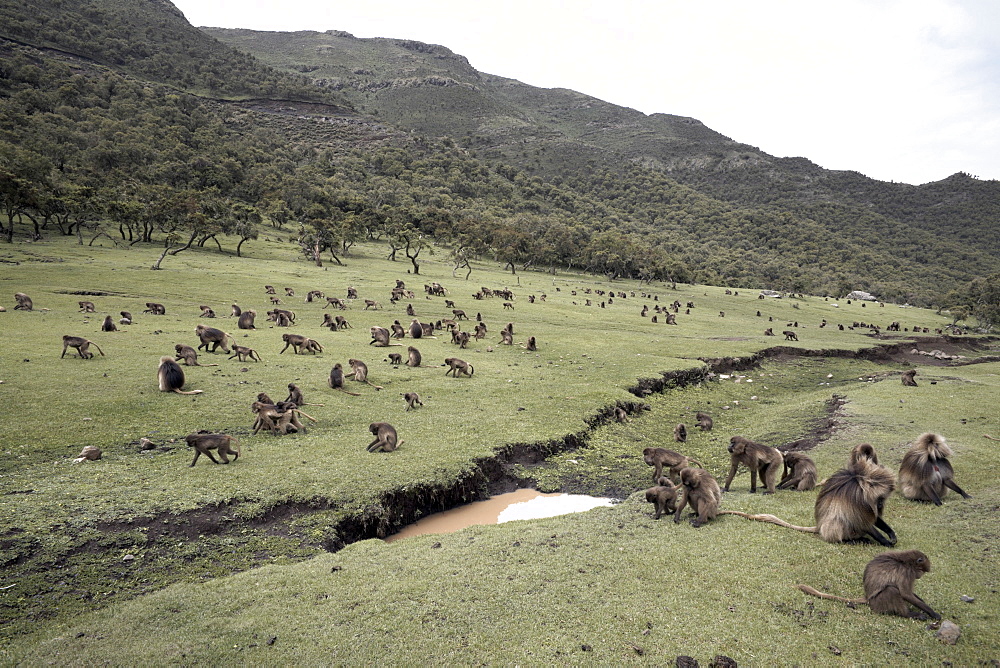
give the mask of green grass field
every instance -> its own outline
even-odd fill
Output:
[[[58,241],[0,247],[0,395],[17,411],[0,425],[0,545],[3,567],[0,594],[0,659],[7,663],[469,664],[613,663],[668,664],[683,653],[704,662],[724,653],[742,664],[979,664],[1000,658],[997,467],[990,435],[1000,435],[996,417],[997,363],[929,367],[904,344],[894,361],[882,363],[824,355],[767,357],[759,367],[643,398],[650,407],[626,423],[589,424],[610,405],[638,401],[626,388],[665,371],[701,368],[701,359],[746,356],[780,344],[811,351],[856,350],[888,342],[835,326],[857,321],[937,328],[950,320],[931,311],[810,298],[757,300],[755,292],[703,286],[643,286],[573,274],[503,273],[488,263],[477,264],[470,280],[454,279],[441,251],[410,276],[407,262],[387,262],[382,246],[363,246],[339,265],[318,268],[297,258],[294,245],[267,240],[248,245],[246,259],[195,250],[165,259],[162,271],[149,271],[160,250],[83,247]],[[885,515],[900,536],[898,549],[921,549],[931,557],[934,571],[917,584],[921,597],[964,631],[956,646],[943,645],[921,621],[886,617],[805,596],[791,586],[799,581],[845,596],[861,596],[861,569],[882,547],[826,544],[814,536],[725,516],[700,529],[655,520],[641,493],[651,478],[640,452],[646,446],[675,447],[702,461],[720,479],[728,469],[727,439],[735,433],[778,446],[822,429],[825,437],[812,453],[824,478],[841,465],[853,444],[870,441],[888,466],[896,468],[908,443],[925,430],[943,433],[954,448],[956,476],[973,500],[950,495],[940,508],[892,497]],[[485,527],[387,544],[367,539],[330,555],[322,547],[341,544],[334,528],[354,519],[374,536],[393,526],[387,500],[414,496],[433,506],[433,490],[470,480],[469,500],[487,492],[474,475],[479,463],[510,444],[545,444],[572,433],[587,439],[587,445],[514,470],[540,488],[628,496],[616,507],[560,518]],[[385,349],[368,346],[370,326],[409,321],[405,302],[388,303],[396,278],[406,281],[418,319],[425,322],[451,317],[442,297],[426,298],[421,286],[435,280],[449,289],[448,299],[489,325],[488,338],[460,352],[445,333],[415,343],[429,368],[393,367]],[[156,365],[178,342],[197,346],[197,324],[220,327],[259,352],[265,361],[240,363],[220,353],[199,356],[219,367],[185,368],[187,388],[205,390],[195,397],[157,392]],[[306,435],[252,435],[250,404],[261,390],[280,401],[290,381],[302,387],[316,422]],[[797,524],[811,524],[814,493],[748,494],[748,475],[742,470],[723,502],[724,508],[776,514]],[[228,467],[193,458],[182,438],[201,428],[239,436],[243,455]],[[320,328],[324,303],[303,303],[309,289],[344,298],[349,285],[386,308],[366,311],[357,301],[344,313],[353,328],[339,333]],[[330,366],[361,358],[382,390],[351,382],[356,398],[326,388]],[[405,442],[396,453],[368,454],[372,421],[392,422]],[[299,324],[289,330],[269,327],[264,284],[274,285]],[[701,409],[713,414],[717,428],[674,446],[672,428]],[[234,318],[199,319],[200,303],[228,315],[232,302],[258,311],[257,331],[238,330]],[[62,334],[86,336],[106,352],[90,360],[59,356]],[[320,355],[279,354],[286,330],[315,338],[326,348]],[[641,305],[664,305],[681,300],[677,327],[640,318]],[[473,300],[479,286],[508,287],[518,295],[512,312],[499,299]],[[439,365],[450,355],[474,364],[473,378],[451,379]],[[131,310],[137,321],[115,333],[100,332],[102,316]],[[539,351],[496,344],[505,323],[514,322],[516,343],[535,335]],[[86,444],[104,450],[100,462],[71,463]],[[407,413],[400,393],[418,391],[427,405]],[[12,311],[14,291],[31,295],[35,311]],[[902,387],[897,373],[918,367],[918,388]],[[167,316],[141,315],[146,301],[164,302]],[[780,332],[796,321],[799,343],[781,341]],[[586,289],[625,291],[612,304]],[[95,301],[97,314],[79,313],[79,300]],[[828,425],[831,396],[845,398]],[[159,447],[143,453],[137,442],[145,436]],[[965,356],[989,354],[986,341]]]

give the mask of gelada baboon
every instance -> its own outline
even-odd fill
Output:
[[[195,448],[194,458],[190,466],[194,467],[200,455],[205,454],[214,464],[229,464],[228,455],[232,455],[234,461],[239,458],[241,448],[237,439],[227,434],[201,431],[188,435],[185,439],[189,447]],[[222,461],[218,461],[212,454],[211,450],[216,450]]]
[[[536,337],[532,336],[528,338],[527,343],[522,344],[526,350],[532,352],[537,351],[537,346]]]
[[[94,313],[96,309],[95,304],[90,301],[79,301],[78,303],[80,312],[87,313]]]
[[[328,379],[328,386],[353,396],[360,396],[360,394],[348,391],[344,386],[344,374],[342,366],[340,363],[336,363],[331,370]]]
[[[377,437],[367,446],[368,452],[391,452],[397,449],[404,441],[399,441],[396,430],[392,425],[382,422],[375,422],[370,424],[369,431]]]
[[[284,435],[291,431],[306,434],[307,430],[297,417],[300,413],[315,422],[315,419],[301,412],[295,404],[287,403],[275,405],[258,401],[251,404],[251,411],[257,415],[253,428],[253,435],[263,428],[269,429],[272,433]]]
[[[702,467],[701,463],[672,450],[661,448],[646,447],[643,451],[643,458],[646,465],[654,467],[653,482],[657,482],[663,474],[663,468],[667,468],[670,480],[676,484],[679,479],[679,474],[681,470],[692,465]]]
[[[121,319],[118,323],[125,325],[129,325],[133,323],[133,318],[131,313],[127,311],[120,311]]]
[[[916,369],[910,369],[902,373],[902,385],[915,387],[918,386],[914,378],[917,373]]]
[[[784,330],[783,333],[786,341],[798,341],[797,335],[795,331],[789,330]]]
[[[691,526],[698,527],[715,518],[719,513],[719,506],[721,502],[722,493],[717,482],[709,472],[700,468],[685,467],[680,472],[681,490],[683,494],[674,514],[674,522],[679,524],[683,509],[689,505],[696,516],[691,519]]]
[[[199,308],[202,311],[199,317],[210,318],[215,318],[216,316],[214,309],[207,305],[200,305]]]
[[[424,331],[421,325],[418,320],[414,319],[411,323],[409,327],[409,334],[411,338],[417,339],[422,338]]]
[[[860,460],[864,459],[876,464],[880,463],[874,448],[869,444],[863,443],[857,445],[852,449],[849,461],[849,465],[854,465]]]
[[[375,345],[378,347],[400,346],[403,344],[395,343],[390,343],[390,334],[388,330],[382,327],[376,326],[370,327],[371,340],[368,345]]]
[[[444,364],[450,368],[446,371],[445,376],[450,374],[457,378],[463,375],[470,377],[474,374],[474,366],[458,358],[450,357],[444,359]]]
[[[402,363],[402,355],[399,353],[388,353],[387,359],[391,364],[398,365]]]
[[[709,414],[700,411],[696,413],[696,418],[698,422],[698,426],[701,430],[706,432],[712,430],[714,424],[713,420]]]
[[[629,421],[627,412],[624,408],[620,406],[616,406],[614,409],[614,418],[616,422],[621,423],[625,423]]]
[[[405,365],[412,367],[417,367],[421,366],[422,356],[418,349],[412,346],[408,346],[407,350],[408,352],[408,358]]]
[[[414,409],[417,405],[422,406],[424,405],[420,398],[418,394],[414,392],[409,392],[405,393],[402,393],[404,400],[407,404],[407,411]]]
[[[297,406],[325,406],[325,404],[308,403],[304,401],[304,396],[300,388],[294,383],[289,383],[288,386],[289,394],[284,403],[293,403]]]
[[[803,592],[821,598],[840,601],[851,604],[867,604],[873,612],[908,617],[920,617],[922,613],[911,611],[910,604],[935,619],[941,619],[940,615],[936,612],[914,592],[915,581],[930,571],[930,560],[923,552],[916,550],[902,551],[886,552],[872,559],[865,568],[863,577],[865,594],[865,598],[844,598],[822,592],[805,585],[795,585]]]
[[[111,316],[107,314],[101,326],[101,330],[105,332],[117,332],[118,329]]]
[[[249,360],[253,360],[259,362],[263,361],[262,360],[256,350],[249,347],[236,344],[234,344],[232,348],[232,353],[228,359],[237,358],[239,362],[245,362]]]
[[[26,294],[18,292],[13,295],[16,302],[13,310],[18,310],[33,311],[33,300]]]
[[[686,442],[687,434],[687,429],[685,425],[680,423],[675,426],[673,434],[675,442],[684,443]]]
[[[668,478],[662,476],[657,482],[656,486],[649,488],[645,490],[645,497],[647,501],[654,504],[655,509],[654,520],[658,520],[663,514],[670,515],[676,513],[676,508],[677,490]]]
[[[231,317],[239,317],[242,313],[242,309],[235,303],[231,305],[232,312],[231,313]]]
[[[936,505],[941,505],[948,488],[958,493],[964,498],[972,498],[953,481],[954,474],[953,469],[948,459],[953,453],[941,435],[930,433],[925,433],[920,435],[903,457],[899,471],[899,482],[901,494],[907,499],[932,502]]]
[[[794,489],[798,491],[808,491],[816,488],[817,478],[817,471],[816,466],[812,459],[803,453],[791,451],[783,453],[784,466],[782,478],[776,488],[781,489]]]
[[[371,383],[368,379],[368,367],[363,361],[351,358],[348,362],[352,370],[355,381],[365,383],[373,387],[377,390],[383,389],[383,387]]]
[[[302,335],[290,334],[282,334],[282,339],[285,343],[284,348],[278,353],[281,354],[286,351],[290,345],[293,349],[293,354],[297,354],[301,352],[310,352],[314,354],[318,352],[323,352],[323,347],[316,341]]]
[[[175,359],[178,360],[184,359],[186,366],[218,366],[218,364],[211,364],[203,365],[198,362],[197,357],[198,355],[196,350],[190,346],[182,344],[175,344]]]
[[[182,369],[172,357],[165,356],[160,358],[160,363],[158,369],[158,376],[159,390],[165,392],[173,392],[188,395],[199,394],[203,392],[202,390],[185,391],[181,390],[185,383],[185,377]]]
[[[149,313],[153,315],[165,315],[166,313],[165,307],[163,304],[151,302],[147,302],[146,305],[147,308],[142,313]]]
[[[241,312],[238,316],[238,329],[251,330],[255,329],[255,324],[256,310],[249,309]]]
[[[780,452],[775,448],[753,442],[741,436],[732,436],[728,450],[731,454],[731,465],[728,477],[723,487],[724,491],[729,491],[730,485],[741,463],[749,467],[751,476],[750,493],[756,493],[758,473],[762,483],[766,488],[765,494],[773,494],[779,473],[783,466],[783,458]]]
[[[77,357],[84,359],[89,359],[94,357],[93,353],[89,351],[89,346],[92,345],[99,351],[102,356],[105,356],[103,352],[98,345],[85,338],[77,336],[65,335],[62,337],[63,343],[62,353],[60,357],[64,357],[68,347],[74,347],[77,351]]]
[[[513,339],[510,331],[504,329],[500,331],[501,339],[497,344],[508,345],[513,345]]]
[[[773,328],[769,328],[765,329],[764,334],[766,336],[775,336],[774,331],[773,333]]]
[[[227,343],[227,339],[235,341],[234,337],[230,334],[221,330],[198,324],[195,331],[201,342],[197,349],[201,350],[203,347],[206,352],[215,352],[221,346],[224,353],[229,355],[230,351]],[[213,345],[209,351],[209,344]]]

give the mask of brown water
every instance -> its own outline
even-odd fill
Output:
[[[434,533],[451,533],[473,525],[485,525],[517,520],[547,517],[582,511],[601,505],[611,505],[611,500],[581,495],[553,494],[543,494],[533,489],[521,489],[514,492],[499,495],[486,500],[472,503],[428,516],[404,528],[399,532],[386,538],[387,543],[405,538]]]

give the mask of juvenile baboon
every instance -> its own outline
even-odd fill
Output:
[[[680,423],[675,426],[673,434],[675,442],[684,443],[686,442],[687,434],[687,429],[685,425]]]
[[[402,393],[404,400],[407,404],[407,411],[414,409],[417,405],[422,406],[424,405],[420,398],[418,394],[414,392],[409,392],[405,393]]]
[[[719,508],[722,494],[717,482],[709,472],[703,469],[687,467],[680,470],[680,479],[683,495],[676,509],[674,516],[674,522],[679,524],[684,507],[690,505],[695,516],[691,521],[691,526],[698,527],[715,518],[719,513]]]
[[[205,454],[214,464],[229,464],[228,455],[232,455],[234,462],[240,455],[240,444],[236,438],[222,433],[210,433],[202,431],[197,433],[189,434],[185,439],[189,447],[195,448],[194,458],[190,466],[194,467],[200,455]],[[211,450],[216,450],[223,461],[219,462],[213,455]]]
[[[724,486],[724,491],[728,491],[731,483],[741,463],[749,467],[751,478],[750,493],[756,493],[757,477],[759,473],[762,483],[766,488],[765,495],[774,493],[779,472],[783,466],[783,458],[780,452],[775,448],[753,442],[741,436],[732,436],[728,450],[731,454],[731,464],[730,471]]]
[[[816,466],[812,459],[803,453],[792,451],[783,453],[783,474],[781,480],[777,486],[778,489],[794,489],[798,491],[808,491],[816,488],[817,476]]]
[[[941,435],[930,433],[925,433],[920,435],[903,457],[899,471],[899,482],[901,494],[907,499],[932,502],[936,505],[940,505],[949,488],[967,499],[972,498],[953,481],[954,471],[948,459],[953,453]]]
[[[387,357],[388,361],[392,364],[398,365],[402,363],[402,355],[399,353],[389,353]]]
[[[308,403],[304,401],[304,396],[300,388],[294,383],[289,383],[288,386],[289,394],[284,403],[293,403],[297,406],[325,406],[325,404]]]
[[[692,465],[702,467],[701,463],[672,450],[661,448],[648,447],[643,450],[643,458],[646,465],[654,467],[653,479],[654,483],[663,476],[663,469],[667,467],[669,479],[676,484],[679,479],[679,474],[681,470]]]
[[[655,508],[654,520],[658,520],[663,514],[670,515],[676,513],[676,508],[677,490],[668,478],[662,477],[656,481],[657,485],[646,490],[645,495],[647,502],[653,503]]]
[[[408,354],[408,358],[405,365],[412,367],[419,367],[421,364],[422,358],[421,354],[418,349],[410,345],[407,349]]]
[[[282,304],[282,300],[275,296],[270,297],[270,299],[271,305],[280,305]]]
[[[103,352],[98,345],[85,338],[77,336],[65,335],[62,337],[63,343],[62,353],[60,357],[64,357],[68,347],[74,347],[77,351],[77,357],[84,359],[89,359],[94,357],[93,353],[89,351],[89,346],[92,345],[99,351],[102,356],[105,356]]]
[[[918,372],[914,369],[903,371],[901,381],[902,381],[902,385],[915,387],[918,386],[914,378],[917,373]]]
[[[347,286],[347,299],[357,299],[359,295],[357,289],[352,286]]]
[[[422,332],[422,336],[425,338],[437,338],[434,336],[435,328],[435,323],[418,323],[421,328]]]
[[[233,352],[228,359],[237,358],[239,362],[245,362],[248,360],[262,361],[258,353],[252,348],[236,344],[233,344]]]
[[[486,337],[487,331],[487,325],[481,322],[476,325],[474,332],[474,337],[477,341]]]
[[[131,313],[127,311],[121,311],[120,313],[121,317],[120,324],[129,325],[133,323],[133,318]]]
[[[406,331],[399,322],[398,320],[395,320],[391,326],[391,334],[392,338],[400,339],[405,337]]]
[[[276,403],[269,397],[266,392],[260,392],[257,396],[257,401],[264,404],[270,404],[272,405]]]
[[[282,335],[282,340],[285,341],[285,347],[278,353],[281,354],[291,345],[293,349],[293,354],[297,354],[301,352],[311,352],[314,354],[317,352],[323,352],[323,347],[316,341],[302,335],[292,334],[287,333]]]
[[[338,331],[338,326],[335,319],[331,313],[325,313],[323,319],[320,326],[323,327],[328,327],[332,331]]]
[[[504,329],[506,329],[513,337],[514,333],[514,323],[512,322],[508,322]]]
[[[450,366],[445,375],[451,374],[456,378],[462,375],[470,377],[474,374],[474,366],[458,358],[450,357],[444,360],[445,365]]]
[[[33,301],[27,294],[18,292],[13,295],[16,302],[13,310],[18,310],[33,311]]]
[[[798,341],[797,335],[795,331],[789,330],[784,330],[783,333],[786,341]]]
[[[512,345],[513,341],[511,332],[505,329],[500,331],[501,339],[498,343],[505,345]]]
[[[308,303],[310,303],[317,299],[321,299],[325,297],[324,292],[317,290],[312,290],[307,293],[305,301]]]
[[[241,312],[238,317],[238,329],[251,330],[255,329],[255,323],[256,311],[249,309],[248,310]]]
[[[242,309],[235,303],[231,305],[232,312],[231,313],[231,317],[239,317],[242,313]]]
[[[274,310],[267,311],[268,319],[275,321],[277,326],[289,326],[295,323],[296,315],[291,311],[283,309],[272,309]]]
[[[307,430],[297,417],[300,412],[294,404],[279,406],[258,401],[251,404],[251,411],[257,416],[253,428],[253,434],[258,433],[263,428],[269,429],[272,433],[285,435],[291,429],[296,433],[306,434]]]
[[[369,343],[369,345],[375,345],[379,347],[397,346],[402,345],[397,343],[390,343],[390,334],[388,330],[382,327],[374,326],[370,330],[372,339]]]
[[[119,331],[111,316],[107,314],[101,326],[101,330],[105,332],[114,332]]]
[[[206,352],[215,352],[221,344],[224,353],[229,354],[230,350],[227,344],[227,339],[235,341],[234,337],[230,334],[219,329],[198,325],[195,331],[201,342],[197,349],[204,348]],[[211,350],[209,350],[209,344],[213,344]]]
[[[468,344],[470,340],[470,336],[468,332],[464,332],[458,331],[454,337],[454,342],[457,343],[460,349],[466,349]]]
[[[920,617],[921,613],[913,612],[909,606],[913,606],[935,619],[941,619],[940,615],[936,612],[914,592],[915,581],[930,571],[930,560],[923,552],[916,550],[884,552],[866,564],[863,577],[865,598],[845,598],[825,593],[805,585],[795,585],[803,592],[821,598],[840,601],[851,604],[867,604],[873,612],[908,617]]]
[[[775,336],[774,331],[773,333],[773,328],[769,328],[765,329],[764,334],[766,336]]]
[[[392,452],[403,442],[398,440],[396,429],[390,424],[382,422],[370,423],[369,431],[377,437],[367,446],[368,452]]]
[[[372,386],[377,390],[383,389],[383,387],[371,383],[368,379],[368,367],[363,361],[351,358],[348,362],[354,375],[354,380],[358,382],[362,382]]]
[[[214,309],[207,305],[198,306],[202,311],[199,317],[210,318],[215,318],[216,316]]]
[[[175,344],[175,359],[178,360],[184,359],[186,366],[218,366],[218,364],[211,364],[203,365],[198,362],[197,357],[198,355],[196,350],[190,346],[183,344]]]
[[[709,414],[700,411],[696,413],[696,418],[698,422],[698,426],[701,430],[706,432],[712,430],[714,424],[713,420]]]
[[[331,370],[328,379],[328,386],[333,389],[336,389],[353,396],[360,396],[360,394],[348,391],[344,386],[345,379],[343,369],[341,363],[336,363]]]
[[[147,308],[142,313],[149,313],[152,315],[165,315],[166,313],[165,307],[163,304],[151,302],[147,302],[146,305]]]
[[[173,392],[186,395],[199,394],[203,392],[202,390],[184,391],[181,390],[185,383],[185,379],[184,372],[174,359],[168,356],[165,356],[160,358],[160,363],[158,369],[158,376],[159,390],[165,392]]]
[[[879,463],[877,455],[874,449],[870,444],[864,443],[854,446],[851,451],[849,461],[849,465],[853,465],[863,459],[868,460],[875,464]]]
[[[369,299],[365,299],[365,310],[372,308],[376,310],[380,309],[380,305],[377,301]]]
[[[78,303],[80,312],[87,313],[94,313],[96,309],[94,303],[90,301],[79,301]]]

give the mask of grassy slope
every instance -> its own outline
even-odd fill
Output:
[[[675,298],[696,301],[677,329],[638,319],[639,300],[617,300],[608,310],[584,306],[576,287],[604,285],[593,278],[522,274],[515,313],[503,312],[499,301],[473,302],[472,287],[513,285],[517,279],[482,268],[467,285],[428,261],[419,283],[403,266],[375,259],[381,248],[366,248],[344,268],[291,263],[292,247],[268,242],[251,246],[252,260],[221,259],[217,255],[181,254],[150,273],[155,250],[116,252],[60,244],[3,248],[5,258],[28,260],[1,275],[8,293],[25,290],[48,312],[7,312],[0,330],[0,393],[23,406],[21,419],[3,424],[2,491],[8,494],[1,536],[18,526],[56,553],[101,522],[222,502],[237,502],[225,512],[234,522],[286,500],[322,497],[334,502],[331,518],[367,508],[381,491],[423,482],[447,483],[472,461],[504,443],[552,438],[582,428],[584,417],[628,394],[622,388],[655,371],[696,365],[692,358],[748,353],[775,342],[754,312],[775,315],[777,330],[797,318],[803,348],[856,347],[869,341],[857,332],[817,329],[819,320],[942,324],[929,312],[725,296],[719,288],[660,289],[661,302]],[[654,411],[625,425],[599,428],[592,447],[532,472],[548,488],[575,484],[638,489],[647,486],[648,472],[636,454],[647,444],[668,445],[662,436],[690,410],[727,405],[711,435],[694,434],[688,449],[716,473],[726,464],[719,451],[731,432],[784,443],[807,429],[833,391],[850,397],[844,429],[815,453],[822,472],[830,472],[861,439],[898,464],[902,446],[923,429],[944,432],[956,447],[959,481],[977,498],[930,509],[893,499],[890,520],[901,534],[900,548],[919,547],[933,557],[935,572],[919,584],[922,595],[967,632],[958,648],[944,648],[917,622],[875,617],[821,601],[812,605],[787,587],[793,580],[856,596],[862,564],[880,549],[825,545],[812,537],[726,518],[702,530],[651,521],[647,506],[634,496],[625,505],[583,516],[469,531],[390,546],[368,541],[299,565],[266,568],[204,584],[188,583],[67,623],[65,614],[36,636],[19,639],[13,656],[160,661],[668,661],[681,652],[706,659],[718,651],[744,662],[777,661],[784,635],[809,633],[795,661],[814,662],[834,643],[857,663],[892,660],[894,653],[963,663],[995,656],[995,567],[986,559],[997,531],[995,472],[982,436],[997,389],[994,365],[921,370],[925,382],[901,401],[899,382],[857,383],[872,364],[817,361],[765,368],[754,382],[712,384],[651,398]],[[367,327],[405,319],[404,304],[376,313],[352,309],[346,315],[356,329],[334,334],[319,328],[321,305],[287,300],[302,320],[297,329],[328,346],[322,357],[278,355],[280,332],[265,327],[244,340],[264,354],[265,364],[240,364],[203,354],[222,367],[188,370],[189,385],[207,393],[194,399],[155,392],[156,359],[178,342],[193,343],[198,303],[211,303],[221,314],[232,300],[263,312],[263,283],[342,295],[348,284],[387,304],[388,286],[400,277],[416,287],[435,279],[450,287],[459,307],[482,312],[492,332],[514,319],[520,340],[533,333],[542,347],[537,355],[497,346],[459,353],[442,339],[419,343],[428,364],[457,353],[476,364],[476,377],[452,382],[440,370],[392,368],[368,345]],[[134,443],[142,435],[159,442],[201,428],[246,432],[251,398],[262,389],[278,399],[285,383],[299,382],[320,421],[308,436],[244,437],[244,458],[227,469],[202,463],[190,470],[187,448],[139,454]],[[812,495],[751,498],[739,477],[725,504],[810,522]],[[336,395],[324,387],[332,362],[361,356],[381,391],[361,386],[362,397]],[[368,421],[388,419],[408,442],[387,458],[364,453]],[[130,309],[139,320],[126,334],[98,332],[99,320],[75,312],[78,299],[93,299],[101,313]],[[61,333],[83,334],[98,342],[109,356],[89,361],[57,358]],[[119,569],[123,552],[143,558],[142,540],[95,556],[95,568]],[[105,449],[105,460],[77,467],[68,462],[87,443]],[[413,301],[422,320],[447,315],[440,299]],[[6,603],[42,595],[27,580],[4,592]],[[405,414],[398,393],[414,389],[429,405]],[[139,316],[143,302],[154,300],[167,304],[168,316]],[[73,289],[116,291],[121,297],[77,297],[56,292]],[[151,640],[134,618],[178,631]],[[547,291],[548,302],[529,306],[523,296]],[[93,607],[66,597],[63,611]],[[978,597],[972,606],[956,602],[959,592]],[[69,397],[53,379],[79,389]]]

